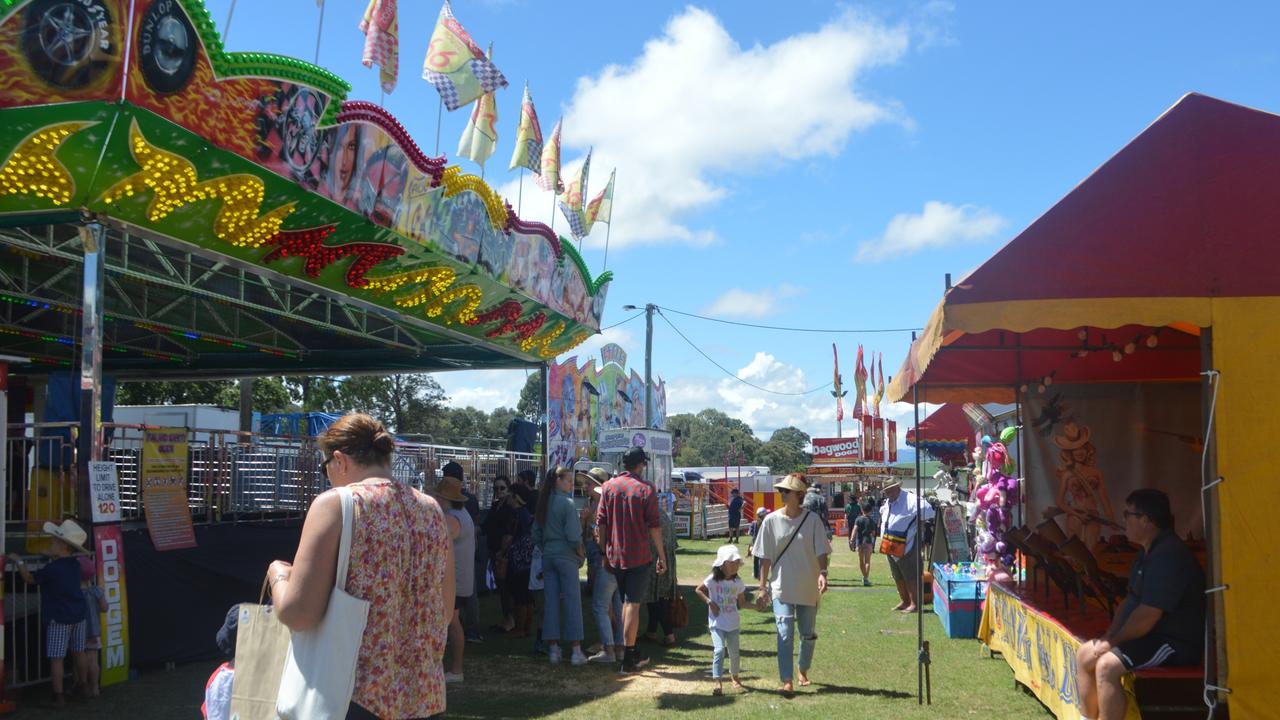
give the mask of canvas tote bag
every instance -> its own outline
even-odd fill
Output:
[[[341,486],[338,490],[342,511],[342,527],[336,575],[325,616],[314,630],[291,633],[275,707],[279,717],[288,720],[324,720],[345,718],[354,688],[357,659],[367,621],[370,602],[350,596],[344,589],[349,566],[353,513],[353,498],[349,488]]]
[[[264,578],[259,604],[242,603],[239,607],[235,660],[236,670],[232,685],[231,716],[244,720],[277,720],[276,703],[285,658],[289,644],[289,630],[277,618],[272,606],[263,604],[267,590],[267,578]]]

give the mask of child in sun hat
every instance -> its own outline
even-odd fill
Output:
[[[70,652],[76,677],[83,676],[87,608],[81,589],[81,567],[74,554],[88,552],[84,546],[88,534],[74,520],[66,519],[60,524],[45,521],[42,532],[54,539],[43,552],[52,560],[34,573],[30,572],[22,558],[11,552],[8,557],[16,566],[25,583],[39,585],[41,597],[41,616],[46,619],[46,656],[49,660],[54,697],[54,706],[59,709],[65,705],[64,692],[65,658]]]
[[[719,547],[711,575],[707,576],[696,589],[697,594],[708,604],[708,625],[714,645],[712,676],[716,683],[713,695],[723,695],[722,673],[725,654],[729,656],[731,680],[736,688],[745,689],[739,678],[740,667],[739,646],[740,617],[739,609],[748,605],[745,584],[737,575],[742,563],[742,558],[736,546],[731,544]]]

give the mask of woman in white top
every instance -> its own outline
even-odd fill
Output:
[[[751,553],[762,561],[757,607],[763,610],[765,598],[771,598],[777,626],[778,667],[784,695],[790,697],[794,692],[792,679],[796,625],[800,631],[799,682],[801,686],[809,685],[808,671],[811,666],[817,637],[815,630],[817,609],[820,597],[827,589],[827,569],[831,547],[822,521],[814,514],[800,507],[808,486],[802,474],[791,474],[775,485],[784,507],[768,515],[757,534]]]

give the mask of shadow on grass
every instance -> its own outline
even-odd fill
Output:
[[[708,694],[700,695],[665,693],[660,694],[655,698],[658,710],[669,710],[681,712],[700,711],[726,707],[734,702],[734,697],[728,694],[719,696]]]
[[[900,691],[875,688],[865,688],[853,686],[843,686],[816,682],[812,685],[814,693],[821,694],[834,694],[855,695],[869,697],[879,697],[889,699],[914,699],[916,695]]]

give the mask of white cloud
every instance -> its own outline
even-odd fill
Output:
[[[564,113],[563,145],[584,155],[587,147],[594,147],[591,194],[601,189],[611,169],[618,168],[611,243],[615,248],[634,244],[675,242],[698,246],[718,241],[714,227],[691,227],[689,217],[717,203],[729,192],[712,177],[754,171],[763,166],[838,153],[851,134],[877,123],[903,119],[894,102],[869,99],[856,84],[873,67],[898,61],[907,50],[910,34],[906,26],[891,26],[849,9],[815,31],[789,36],[771,45],[743,47],[709,11],[691,7],[671,18],[661,35],[648,41],[640,55],[626,65],[610,65],[593,77],[580,78],[574,95]],[[550,203],[542,192],[524,209],[529,218],[547,221]],[[593,246],[603,245],[604,233],[596,232],[586,241]],[[516,195],[515,182],[500,188],[509,198]],[[556,113],[543,109],[550,127]]]
[[[793,425],[813,437],[834,437],[836,428],[834,400],[827,389],[802,396],[779,395],[754,388],[729,378],[723,378],[717,381],[702,377],[683,377],[668,385],[668,414],[694,413],[707,408],[715,408],[750,425],[758,439],[767,440],[776,429]],[[775,392],[802,392],[820,383],[810,380],[802,369],[782,362],[766,352],[757,352],[751,362],[737,372],[736,377]],[[905,446],[906,430],[913,425],[913,406],[909,403],[886,403],[881,406],[882,416],[896,422],[900,448]],[[847,434],[852,427],[850,408],[852,401],[851,395],[846,401],[846,419],[844,428]],[[941,406],[931,404],[921,404],[919,417],[923,418]]]
[[[801,292],[801,288],[783,283],[776,289],[768,289],[755,292],[735,288],[727,291],[702,310],[704,314],[723,317],[762,318],[775,314],[779,308],[779,302],[783,299],[795,296]]]
[[[437,373],[433,376],[445,390],[448,397],[448,405],[455,407],[474,407],[485,412],[490,412],[499,407],[515,408],[527,377],[525,370],[482,370],[480,371],[462,371]]]
[[[1000,232],[1007,226],[1007,220],[988,209],[967,205],[958,206],[934,200],[925,203],[920,214],[902,213],[892,218],[881,237],[861,243],[854,258],[856,262],[877,262],[899,255],[909,255],[925,249],[937,249],[960,244],[980,242],[988,239]]]

